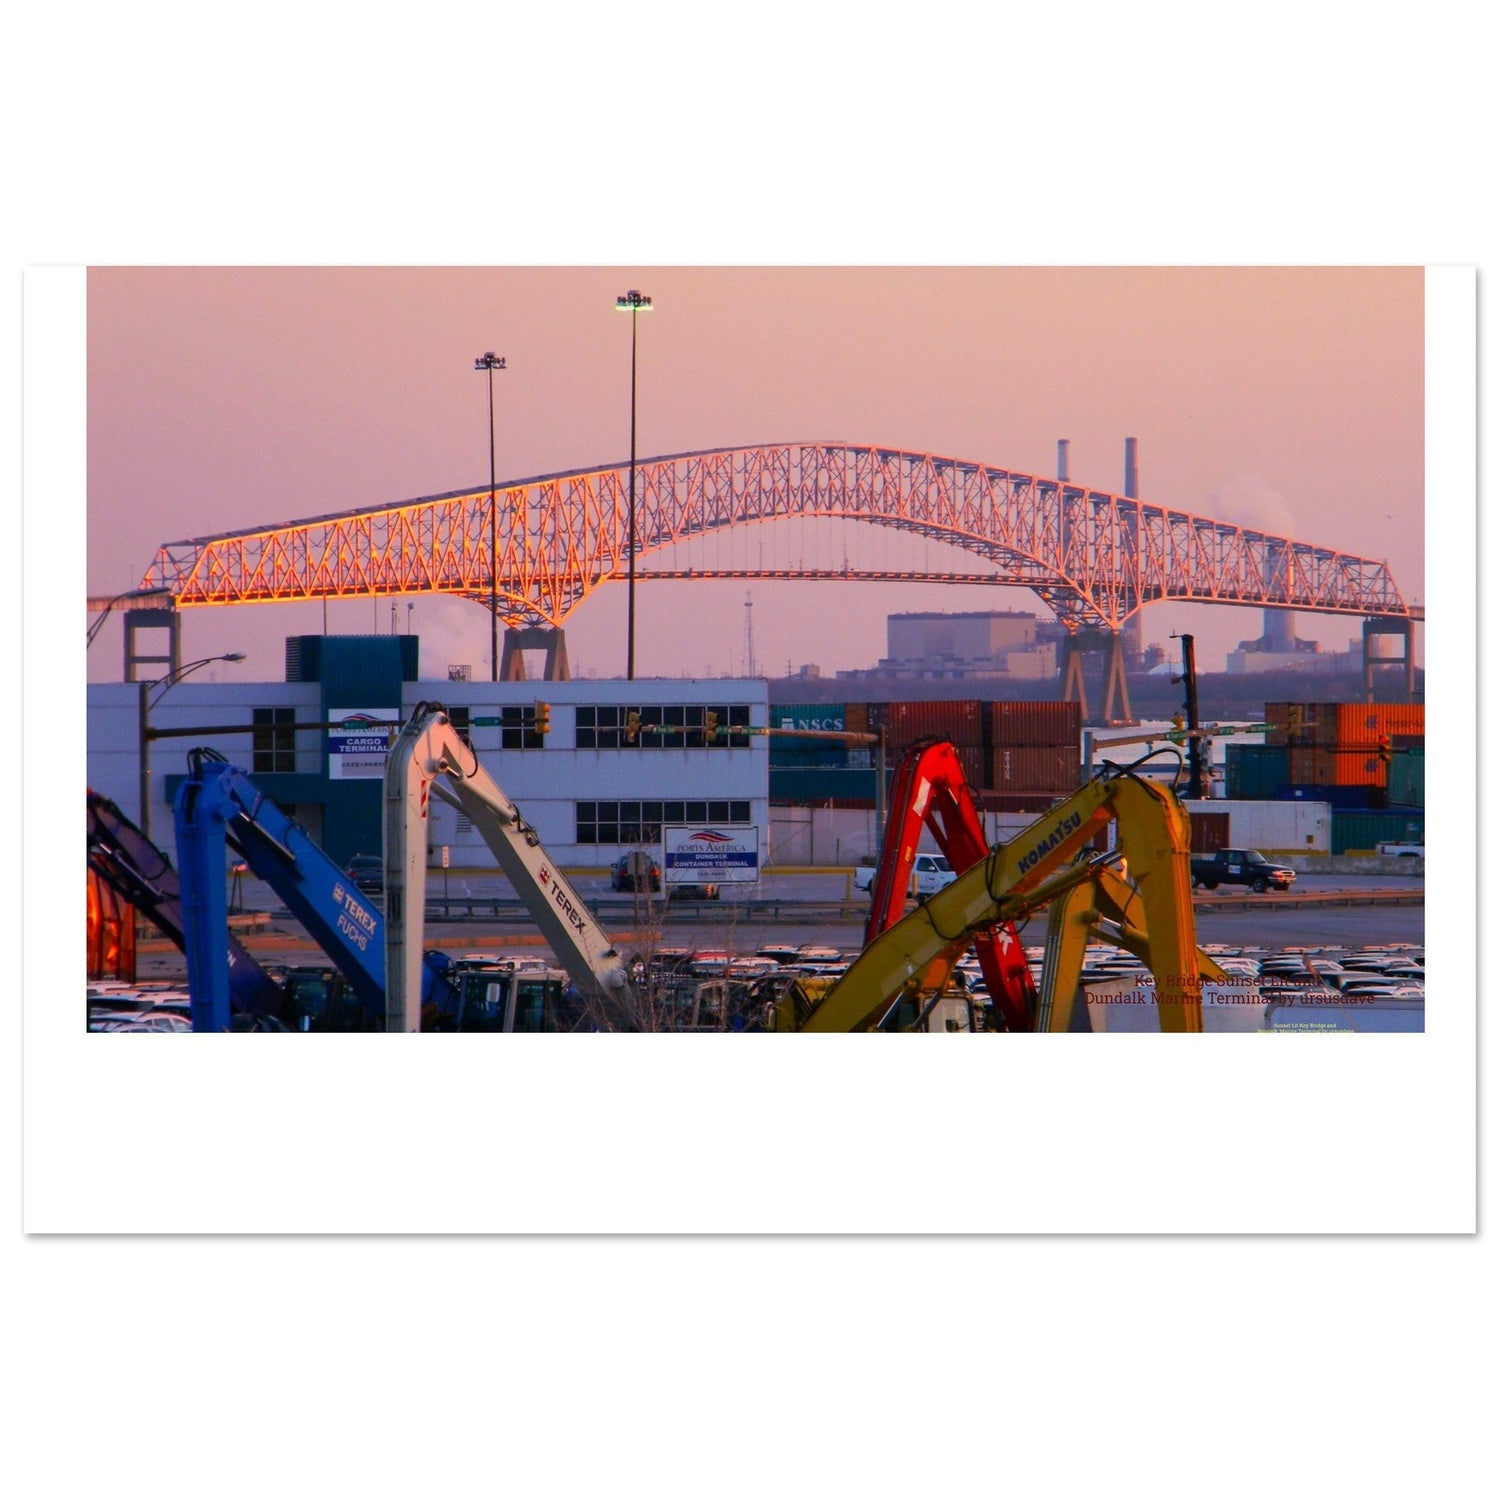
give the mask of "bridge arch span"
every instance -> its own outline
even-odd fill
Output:
[[[636,463],[636,558],[724,528],[782,519],[826,517],[889,527],[960,546],[989,564],[968,581],[1032,588],[1069,628],[1116,630],[1145,603],[1165,599],[1393,618],[1411,617],[1385,563],[1115,494],[974,461],[883,447],[823,442],[714,449],[643,459]],[[501,616],[509,625],[561,625],[587,594],[628,572],[628,468],[621,464],[503,482],[495,491],[493,556],[490,547],[491,491],[486,487],[161,546],[141,587],[164,591],[180,606],[431,592],[454,593],[488,605],[492,576]],[[780,570],[768,576],[857,578],[889,575],[836,569]],[[760,577],[758,569],[694,570],[693,577]],[[924,581],[953,581],[958,574],[901,574]]]

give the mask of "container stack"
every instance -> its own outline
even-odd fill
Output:
[[[1389,769],[1397,752],[1419,747],[1424,743],[1425,723],[1424,705],[1329,702],[1300,703],[1274,702],[1266,704],[1267,748],[1284,751],[1287,762],[1284,795],[1295,797],[1340,790],[1328,800],[1349,808],[1378,808],[1387,798]]]
[[[974,788],[987,787],[986,746],[986,704],[978,700],[955,700],[879,703],[869,704],[870,731],[885,734],[887,764],[890,768],[914,745],[925,739],[942,739],[952,742],[969,785]]]
[[[986,810],[1040,812],[1077,789],[1081,780],[1081,709],[1077,703],[1035,702],[992,702],[986,705],[988,736],[986,756],[988,775],[978,784],[984,791],[981,801]]]
[[[1078,787],[1081,774],[1080,707],[1075,703],[944,700],[835,704],[771,705],[770,720],[772,727],[838,729],[848,732],[884,734],[887,774],[907,751],[922,740],[941,739],[953,743],[966,780],[984,810],[1040,812]],[[772,736],[770,759],[773,802],[846,802],[874,796],[875,756],[869,749]]]

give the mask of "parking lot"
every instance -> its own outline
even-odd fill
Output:
[[[771,942],[826,943],[848,951],[860,947],[867,904],[845,872],[771,873],[753,887],[725,886],[719,902],[664,901],[660,894],[615,892],[605,872],[574,875],[573,883],[599,924],[623,950],[663,943],[750,953]],[[1293,897],[1213,894],[1194,900],[1199,943],[1258,944],[1274,947],[1425,941],[1425,915],[1423,905],[1328,905],[1341,892],[1356,899],[1396,894],[1421,900],[1422,876],[1300,875],[1295,890],[1320,899],[1304,903]],[[450,951],[496,949],[511,953],[545,955],[547,951],[508,881],[494,872],[434,871],[429,881],[428,945]],[[258,881],[243,879],[234,904],[259,920],[239,933],[244,944],[264,960],[318,962],[318,951],[270,890]],[[185,979],[185,960],[163,939],[142,941],[139,968],[142,978]],[[1046,917],[1038,915],[1022,927],[1023,940],[1036,945],[1045,937]],[[471,917],[463,914],[468,901],[478,908]]]

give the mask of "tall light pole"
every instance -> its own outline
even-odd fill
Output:
[[[636,384],[637,316],[639,312],[652,310],[652,299],[633,289],[616,299],[616,311],[630,312],[632,329],[631,346],[631,395],[628,522],[627,671],[627,680],[635,678],[635,586],[636,518],[635,472],[636,464]]]
[[[490,517],[491,573],[490,607],[491,613],[492,681],[498,681],[497,518],[493,373],[506,368],[506,360],[492,352],[487,352],[475,360],[475,369],[487,372],[489,392]]]
[[[149,711],[170,688],[187,676],[203,667],[216,662],[240,662],[246,659],[244,653],[233,652],[189,662],[158,679],[138,682],[139,789],[140,801],[140,830],[150,840],[150,743],[155,736],[149,725]],[[153,698],[152,689],[160,689]]]

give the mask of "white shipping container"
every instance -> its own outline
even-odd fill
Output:
[[[1217,799],[1210,801],[1188,801],[1183,804],[1189,811],[1229,813],[1229,847],[1260,850],[1265,853],[1327,853],[1331,852],[1332,810],[1329,803],[1298,801],[1253,801]]]

